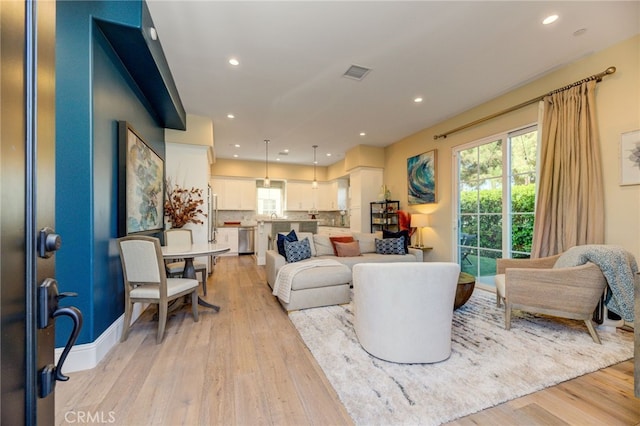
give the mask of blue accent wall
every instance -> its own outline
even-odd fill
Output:
[[[136,26],[140,24],[143,10],[149,14],[143,1],[57,1],[56,66],[56,229],[62,238],[62,247],[56,254],[56,275],[61,291],[79,293],[77,298],[63,300],[62,305],[76,305],[83,312],[84,322],[77,344],[94,342],[124,311],[124,297],[121,268],[115,241],[117,237],[118,193],[118,140],[117,121],[127,120],[164,160],[164,130],[152,103],[143,94],[96,23],[96,19]],[[56,324],[56,347],[64,346],[70,331],[71,324],[62,318]]]

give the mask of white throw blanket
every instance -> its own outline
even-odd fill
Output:
[[[279,269],[274,285],[272,294],[276,296],[286,303],[290,301],[291,288],[293,280],[296,274],[304,270],[316,267],[331,266],[338,266],[342,264],[332,259],[314,259],[305,261],[291,263],[287,263]]]

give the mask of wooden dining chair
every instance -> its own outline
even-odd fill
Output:
[[[190,246],[193,242],[193,237],[191,229],[175,228],[175,229],[164,230],[164,240],[166,246]],[[185,264],[184,260],[170,260],[165,262],[168,277],[181,277],[183,273]],[[196,274],[200,273],[203,290],[203,294],[207,296],[207,288],[206,284],[207,274],[207,266],[205,263],[194,261],[193,263]]]
[[[197,291],[199,284],[197,280],[181,278],[167,278],[159,239],[145,236],[126,236],[117,240],[123,272],[125,292],[125,310],[124,323],[120,342],[126,341],[130,329],[133,307],[135,303],[149,303],[158,305],[158,325],[157,344],[162,342],[167,319],[168,307],[170,301],[190,294],[194,321],[198,323],[198,296]]]

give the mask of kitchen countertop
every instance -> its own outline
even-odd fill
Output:
[[[319,222],[319,219],[294,219],[282,218],[278,218],[276,219],[257,219],[257,222],[273,223],[274,222]]]

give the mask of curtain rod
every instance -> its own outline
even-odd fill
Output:
[[[527,106],[540,101],[545,97],[568,89],[579,85],[587,81],[596,80],[596,82],[601,82],[604,76],[612,74],[616,72],[616,67],[612,66],[602,72],[588,77],[542,95],[535,98],[487,116],[461,126],[438,135],[434,135],[434,140],[445,138],[449,135],[476,125]]]

